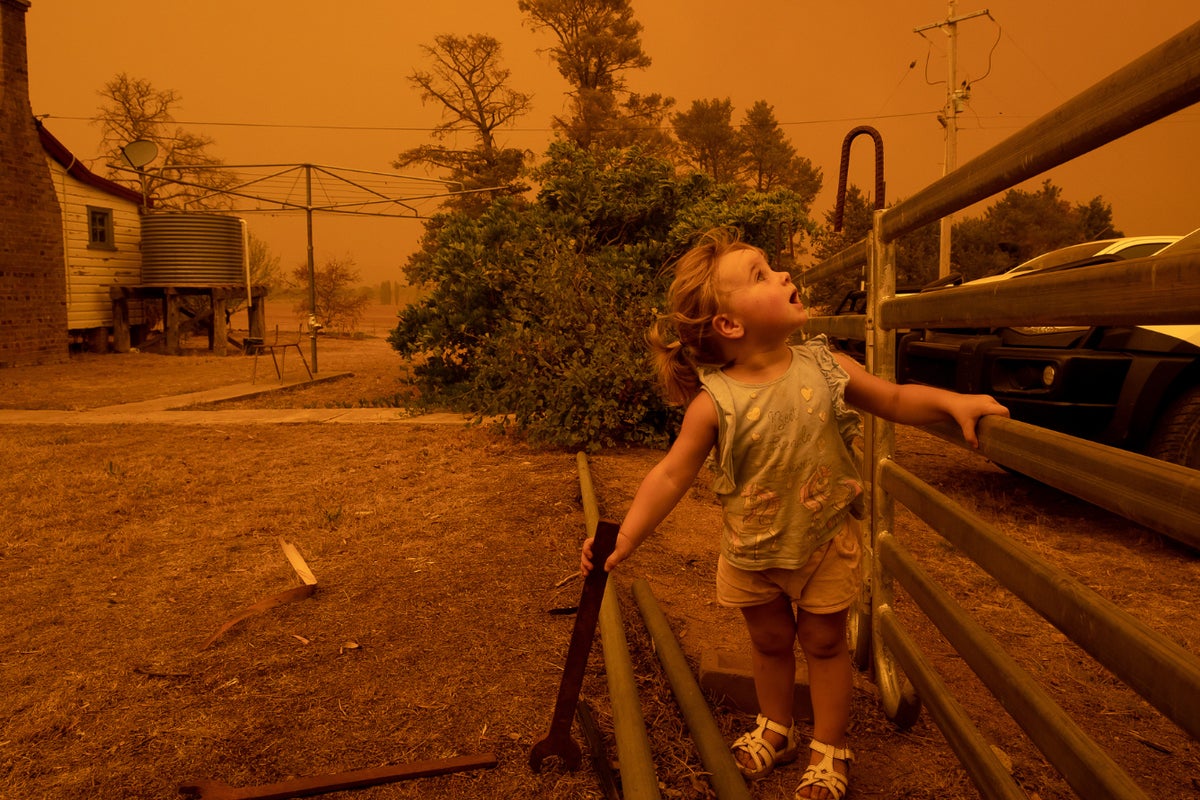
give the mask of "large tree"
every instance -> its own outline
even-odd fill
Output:
[[[1002,199],[987,209],[985,219],[998,241],[1013,244],[1018,258],[1023,260],[1077,241],[1081,233],[1080,220],[1072,214],[1072,205],[1062,197],[1062,189],[1046,179],[1038,191],[1031,192],[1015,189],[1007,191]]]
[[[742,141],[733,125],[733,106],[730,98],[714,100],[695,100],[687,111],[675,114],[672,121],[682,154],[689,164],[719,183],[733,183],[737,181],[744,162],[744,150]]]
[[[438,144],[420,146],[401,153],[393,164],[398,170],[419,162],[444,170],[467,191],[511,186],[523,170],[525,151],[503,147],[497,139],[497,131],[529,112],[532,96],[509,87],[510,71],[502,67],[500,42],[491,36],[478,34],[461,37],[448,34],[437,36],[433,44],[422,47],[430,62],[429,70],[415,70],[408,79],[420,91],[422,102],[440,104],[444,118],[431,134]],[[464,132],[471,136],[474,146],[454,148],[442,144],[450,135]],[[460,196],[458,203],[476,207],[489,201],[488,192],[482,197]]]
[[[1047,180],[1036,193],[1013,188],[977,217],[961,216],[953,228],[952,271],[967,281],[1006,270],[1030,258],[1064,246],[1098,238],[1120,237],[1121,233],[1111,228],[1112,208],[1098,196],[1086,204],[1072,204],[1061,197],[1062,190]],[[913,290],[929,284],[937,278],[938,227],[936,221],[900,237],[896,243],[896,280],[899,288]],[[833,232],[833,212],[826,213],[826,224],[814,238],[814,255],[818,263],[869,235],[874,217],[870,198],[853,184],[847,190],[842,232]],[[809,301],[829,312],[866,277],[862,270],[858,270],[812,285]]]
[[[784,134],[775,117],[773,108],[764,100],[758,100],[747,112],[739,129],[740,139],[745,155],[747,175],[753,187],[760,191],[773,188],[782,183],[792,162],[796,155],[795,150]]]
[[[1037,191],[1010,189],[977,220],[964,220],[955,226],[952,254],[956,269],[968,279],[1001,272],[1038,255],[1072,244],[1100,238],[1120,237],[1122,233],[1112,228],[1112,208],[1099,196],[1084,204],[1073,204],[1062,197],[1062,188],[1045,179]]]
[[[1113,227],[1113,212],[1111,204],[1105,202],[1102,197],[1097,196],[1086,204],[1076,204],[1075,209],[1080,221],[1081,232],[1085,241],[1109,238],[1121,238],[1124,234]]]
[[[548,31],[557,42],[548,51],[560,74],[569,84],[570,111],[568,117],[556,118],[555,124],[567,138],[583,148],[623,147],[635,143],[661,148],[665,143],[660,127],[674,100],[658,94],[637,96],[628,91],[626,77],[628,71],[649,68],[652,59],[643,51],[640,37],[642,26],[635,18],[630,0],[519,0],[518,7],[527,16],[533,29]]]
[[[236,184],[236,175],[223,167],[223,162],[210,154],[213,139],[184,130],[175,123],[174,113],[181,99],[173,90],[158,90],[149,81],[120,73],[97,92],[104,100],[93,120],[101,127],[102,146],[110,164],[127,165],[122,149],[133,141],[144,140],[152,142],[158,147],[155,159],[145,166],[144,178],[123,169],[108,168],[109,177],[147,194],[159,209],[208,209],[229,207],[229,197],[221,192]]]
[[[798,155],[775,117],[773,108],[764,100],[758,100],[747,112],[738,132],[743,154],[743,163],[750,186],[759,191],[768,191],[778,188],[786,188],[798,193],[808,208],[822,186],[822,173],[810,160]]]
[[[640,38],[642,27],[635,19],[630,0],[519,0],[518,8],[528,16],[536,29],[549,29],[559,43],[549,51],[561,75],[574,87],[581,89],[611,90],[618,91],[624,89],[624,71],[647,68],[652,61],[642,48]]]
[[[667,127],[667,118],[674,106],[675,100],[658,93],[647,94],[629,93],[622,99],[609,92],[590,90],[570,98],[571,115],[564,118],[556,118],[554,123],[566,139],[585,149],[604,150],[638,146],[648,153],[670,158],[676,150],[676,144]]]

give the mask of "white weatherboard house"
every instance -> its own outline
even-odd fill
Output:
[[[61,210],[65,259],[68,327],[73,337],[81,337],[92,349],[102,351],[108,348],[108,337],[113,325],[113,306],[109,287],[139,285],[142,280],[141,225],[142,196],[137,192],[93,173],[38,122],[38,136],[46,153],[54,187]],[[141,301],[132,301],[129,308],[131,326],[144,323]]]

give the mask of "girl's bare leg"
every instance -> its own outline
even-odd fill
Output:
[[[815,614],[801,611],[797,621],[797,638],[806,657],[813,710],[813,738],[839,748],[845,747],[852,697],[852,669],[846,637],[847,610],[830,614]],[[823,788],[811,787],[800,797],[809,797],[815,800],[826,800],[832,796]],[[845,773],[848,765],[838,759],[833,764],[838,771]],[[822,755],[810,750],[810,763],[817,763]]]
[[[794,702],[796,621],[790,599],[782,595],[765,605],[741,608],[751,640],[753,676],[760,712],[773,721],[785,726],[791,726],[793,719]],[[764,736],[770,744],[778,749],[786,744],[784,737],[772,731],[767,731]]]

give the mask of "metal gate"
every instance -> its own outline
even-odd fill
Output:
[[[871,519],[863,602],[852,616],[851,633],[856,661],[872,670],[888,715],[899,724],[912,723],[923,703],[985,798],[1026,797],[898,619],[893,606],[893,586],[897,581],[1079,796],[1088,800],[1146,798],[1146,793],[1054,701],[1035,679],[929,576],[893,534],[894,504],[898,501],[1192,737],[1200,739],[1200,659],[1086,587],[905,470],[894,458],[894,431],[888,422],[871,418],[868,425],[865,464]],[[1102,287],[1061,272],[955,290],[952,308],[936,293],[895,297],[895,239],[1200,101],[1200,26],[1199,22],[908,199],[876,214],[871,235],[803,274],[807,283],[866,266],[868,306],[865,316],[813,318],[808,331],[865,340],[868,370],[894,380],[896,329],[1025,325],[1200,324],[1200,253],[1157,259],[1153,268],[1133,262],[1112,268]],[[1002,418],[987,417],[980,424],[981,453],[989,459],[1200,549],[1200,472]],[[933,429],[942,438],[963,444],[955,425]]]

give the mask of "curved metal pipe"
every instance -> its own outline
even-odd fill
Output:
[[[637,689],[616,592],[611,581],[606,588],[600,611],[599,623],[606,675],[608,683],[623,794],[626,800],[658,800],[661,796]],[[576,455],[586,530],[589,536],[593,534],[599,521],[599,514],[586,455],[581,452]]]
[[[884,206],[885,183],[883,176],[883,144],[881,134],[872,126],[858,126],[850,131],[844,138],[841,153],[837,199],[834,218],[834,232],[840,232],[843,224],[850,152],[853,139],[864,134],[871,136],[875,144],[875,210],[882,210]]]

